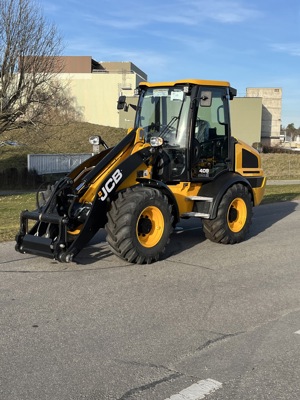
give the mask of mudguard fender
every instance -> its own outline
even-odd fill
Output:
[[[253,202],[253,194],[251,185],[248,180],[244,177],[240,175],[233,172],[225,172],[212,181],[203,184],[200,190],[199,194],[200,196],[209,197],[213,198],[210,209],[210,219],[216,218],[219,205],[223,196],[228,189],[230,187],[237,183],[241,183],[248,188],[251,195]]]

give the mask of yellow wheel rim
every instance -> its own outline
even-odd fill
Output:
[[[232,232],[238,232],[242,230],[245,225],[247,217],[247,207],[245,201],[241,198],[235,198],[231,203],[228,209],[227,218],[227,222],[229,227]]]
[[[162,213],[159,208],[153,206],[149,206],[144,209],[141,213],[138,219],[136,229],[136,233],[139,243],[143,246],[149,248],[153,247],[158,244],[162,237],[164,230],[164,218]]]

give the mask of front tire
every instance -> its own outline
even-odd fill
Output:
[[[219,205],[216,218],[212,220],[203,220],[203,228],[206,238],[214,242],[226,244],[233,244],[238,243],[244,240],[249,230],[252,219],[252,200],[248,188],[241,184],[235,184],[226,191]]]
[[[117,199],[112,202],[110,211],[108,213],[108,221],[105,227],[107,234],[107,241],[115,254],[126,261],[139,264],[150,263],[154,262],[160,259],[170,238],[174,218],[172,214],[172,208],[166,196],[156,189],[148,187],[136,186],[118,194]]]

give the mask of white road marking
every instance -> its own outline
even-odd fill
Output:
[[[212,379],[205,379],[207,380],[202,380],[198,382],[183,390],[177,394],[173,395],[169,398],[165,399],[166,400],[197,400],[204,399],[206,395],[207,395],[222,387],[222,383]]]
[[[299,330],[294,333],[296,334],[300,334],[300,330]]]

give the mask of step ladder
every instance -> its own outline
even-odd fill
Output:
[[[207,207],[209,211],[210,210],[212,202],[214,201],[213,197],[201,196],[189,196],[185,198],[187,201],[204,202],[204,204],[206,204],[206,209]],[[210,213],[208,212],[196,212],[192,211],[194,212],[183,213],[181,216],[182,218],[189,217],[196,217],[200,218],[209,219],[210,217]],[[205,205],[204,206],[203,208],[205,208]]]

